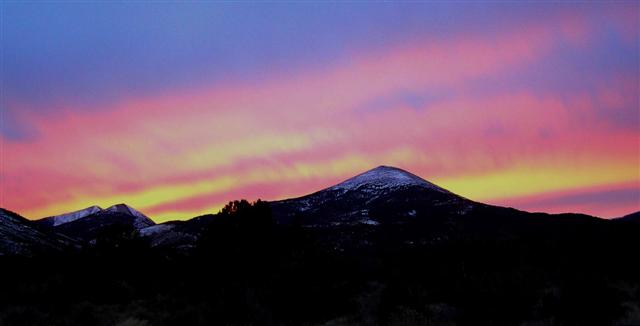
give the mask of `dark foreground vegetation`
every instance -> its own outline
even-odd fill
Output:
[[[188,253],[150,247],[131,229],[112,227],[99,236],[93,247],[78,252],[34,257],[0,257],[0,325],[362,325],[640,325],[640,270],[639,265],[640,233],[639,224],[575,219],[566,215],[565,220],[551,222],[545,217],[516,221],[493,216],[456,221],[434,220],[397,225],[359,225],[316,228],[303,227],[295,223],[284,225],[274,223],[268,203],[232,202],[211,222],[195,248]]]

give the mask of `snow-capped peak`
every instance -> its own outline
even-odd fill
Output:
[[[446,190],[435,185],[409,172],[398,168],[386,166],[379,166],[356,176],[330,188],[332,190],[354,190],[362,187],[373,188],[394,188],[408,186],[418,186],[427,188],[442,192],[447,192]]]
[[[135,228],[142,228],[156,224],[152,220],[142,213],[135,209],[125,204],[121,203],[122,204],[117,204],[110,207],[104,210],[105,212],[112,213],[120,213],[130,215],[136,217]]]
[[[143,214],[135,209],[125,204],[121,203],[122,204],[118,204],[111,206],[104,210],[107,212],[118,213],[122,213],[135,216],[135,217],[144,218],[149,218]]]
[[[77,211],[72,212],[54,216],[48,217],[42,220],[47,220],[52,221],[52,226],[57,226],[77,220],[83,218],[101,211],[102,209],[98,206],[94,205]]]

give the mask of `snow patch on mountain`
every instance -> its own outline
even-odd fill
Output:
[[[156,234],[163,233],[169,231],[174,228],[175,225],[169,224],[159,224],[155,225],[143,228],[139,231],[141,236],[150,236]]]
[[[401,169],[387,166],[380,166],[356,176],[330,188],[328,190],[348,191],[357,189],[366,191],[371,190],[396,188],[410,186],[418,186],[431,189],[439,192],[448,193],[448,191],[433,184],[415,175]]]
[[[45,220],[49,220],[52,221],[52,226],[57,226],[77,220],[83,218],[101,211],[102,209],[98,206],[92,206],[84,209],[72,212],[45,218]]]
[[[367,225],[371,225],[375,226],[380,225],[380,223],[374,220],[370,219],[364,219],[366,220],[362,220],[361,223]]]

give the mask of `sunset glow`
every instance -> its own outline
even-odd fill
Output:
[[[0,134],[0,205],[33,219],[97,205],[105,207],[124,201],[157,221],[184,219],[216,211],[229,200],[243,198],[272,200],[308,194],[381,164],[400,167],[470,199],[532,211],[585,213],[610,218],[640,210],[640,97],[639,2],[549,4],[512,7],[508,4],[463,8],[456,4],[292,4],[263,8],[262,4],[166,4],[150,9],[141,4],[82,3],[73,8],[60,4],[33,10],[34,3],[2,3],[2,114]],[[83,27],[90,20],[95,28]]]

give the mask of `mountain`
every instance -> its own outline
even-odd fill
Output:
[[[354,226],[376,227],[381,224],[402,224],[422,219],[432,222],[466,215],[477,209],[488,206],[467,199],[452,193],[417,176],[401,169],[387,166],[380,166],[356,176],[336,185],[302,197],[270,202],[276,224],[283,225],[299,224],[307,228],[336,228]],[[141,234],[155,247],[192,248],[204,230],[218,215],[205,215],[182,222],[171,222],[155,225],[141,230]],[[366,232],[361,235],[366,238]]]
[[[96,238],[111,229],[118,227],[131,231],[138,231],[156,224],[152,220],[140,212],[125,204],[118,204],[105,209],[72,221],[54,227],[55,231],[63,234],[67,236],[87,242],[95,242]]]
[[[412,248],[473,239],[514,239],[528,233],[544,233],[561,235],[576,227],[597,228],[607,221],[591,216],[579,214],[559,214],[529,213],[511,208],[495,206],[476,202],[453,193],[402,169],[386,166],[379,166],[336,185],[302,197],[271,202],[273,217],[278,225],[299,225],[313,233],[318,243],[325,247],[340,251],[367,250],[384,246],[391,248]]]
[[[344,248],[370,245],[375,237],[382,234],[393,234],[404,241],[424,243],[464,237],[471,233],[497,237],[509,237],[528,228],[544,228],[549,224],[601,222],[601,220],[587,215],[573,214],[553,215],[527,212],[479,203],[455,194],[402,169],[386,166],[379,166],[333,186],[301,197],[269,202],[275,224],[285,227],[295,225],[316,230],[318,239],[327,245]],[[140,232],[153,247],[176,248],[186,249],[193,248],[204,231],[218,218],[218,214],[210,214],[180,222],[174,221],[147,227]]]
[[[454,194],[415,175],[398,168],[385,166],[379,166],[336,185],[302,197],[271,202],[275,217],[279,223],[288,224],[295,222],[307,226],[325,227],[332,226],[360,224],[375,225],[382,223],[402,223],[419,218],[436,218],[466,215],[483,205]]]
[[[40,230],[30,221],[23,217],[13,212],[0,208],[0,256],[5,255],[14,255],[29,256],[40,253],[46,253],[54,251],[59,251],[73,247],[73,240],[66,238],[54,233],[47,233]]]
[[[26,256],[53,251],[59,251],[77,247],[86,244],[94,243],[98,237],[109,235],[115,232],[125,232],[132,233],[156,225],[153,221],[137,210],[124,204],[118,204],[105,209],[95,206],[68,213],[32,221],[5,209],[0,209],[0,255],[21,255]]]
[[[54,216],[47,217],[35,221],[38,225],[45,226],[54,227],[80,219],[96,213],[103,209],[98,206],[91,206],[84,209],[76,211]]]

